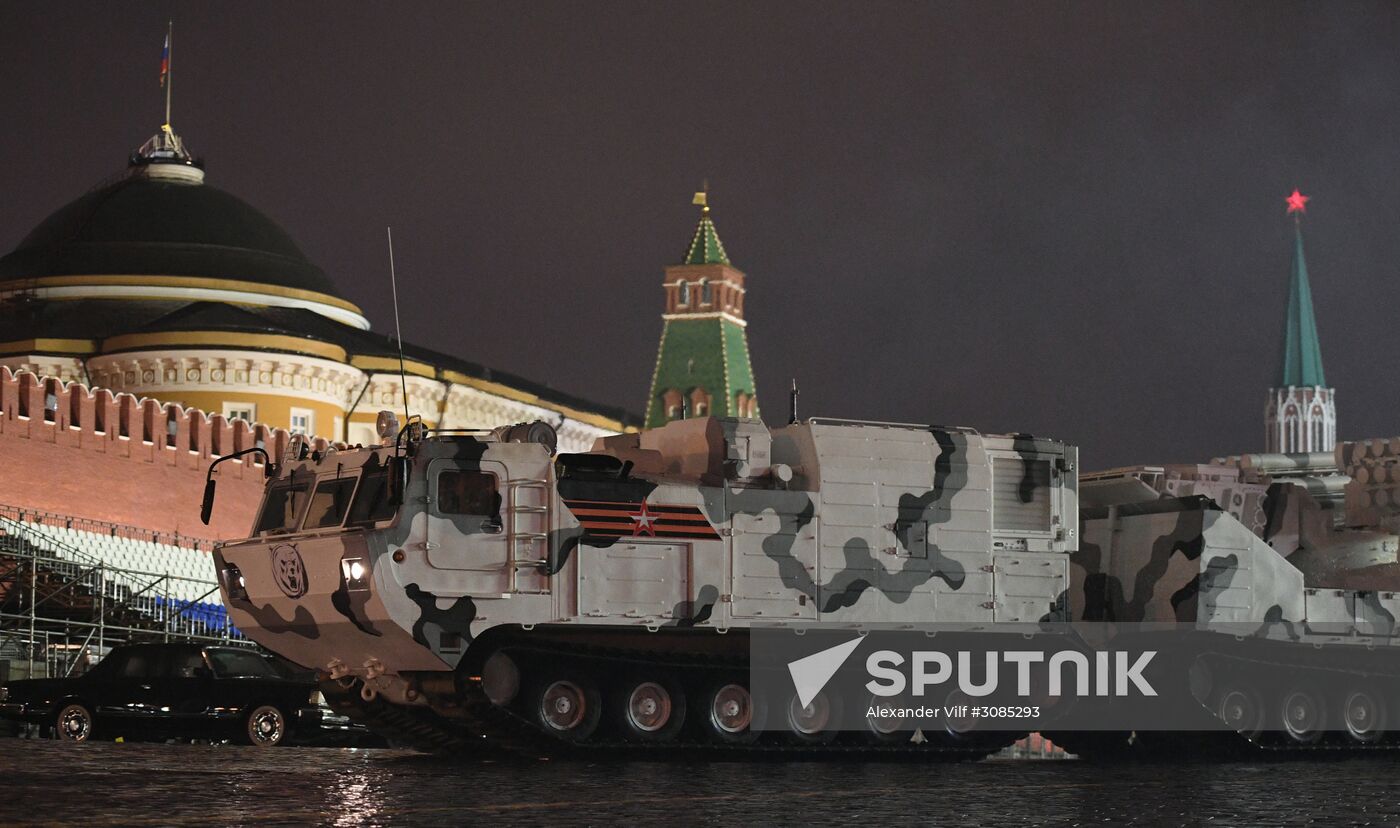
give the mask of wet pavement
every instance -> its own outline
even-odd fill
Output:
[[[1400,761],[1387,757],[1315,762],[1103,766],[1071,761],[988,761],[972,764],[816,762],[793,763],[615,762],[560,761],[519,763],[448,762],[408,751],[100,743],[77,745],[0,738],[0,825],[169,825],[200,824],[459,825],[476,824],[625,825],[827,825],[1287,825],[1400,824]]]

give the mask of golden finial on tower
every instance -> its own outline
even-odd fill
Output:
[[[708,180],[702,181],[702,187],[700,191],[696,192],[692,201],[693,205],[701,206],[704,213],[709,213],[709,207],[707,202],[708,186]]]

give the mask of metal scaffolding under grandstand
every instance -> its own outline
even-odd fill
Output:
[[[99,660],[113,645],[134,641],[166,641],[175,640],[247,643],[223,610],[206,552],[188,542],[118,525],[0,506],[0,682],[22,671],[29,677],[70,675]],[[206,568],[211,578],[198,578]]]

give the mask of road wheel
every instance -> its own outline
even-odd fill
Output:
[[[61,708],[55,720],[55,735],[58,740],[72,742],[85,742],[91,739],[94,731],[94,720],[91,711],[82,704],[78,703],[70,703]]]
[[[256,747],[265,748],[278,746],[287,736],[287,724],[285,715],[274,705],[259,705],[249,712],[245,719],[244,737],[247,743]]]
[[[820,692],[804,706],[797,694],[793,694],[787,707],[787,723],[790,736],[797,742],[805,744],[824,744],[833,740],[837,734],[840,712],[839,699],[824,692]]]
[[[528,696],[529,712],[533,721],[548,734],[572,742],[582,742],[591,737],[598,727],[601,711],[599,694],[594,684],[583,676],[553,677],[535,682]]]
[[[705,733],[711,740],[728,744],[747,744],[757,739],[759,731],[755,703],[747,687],[739,682],[725,681],[710,686],[702,695],[703,725]]]
[[[971,709],[975,701],[960,689],[954,689],[944,698],[943,735],[949,742],[961,743],[973,739],[980,719],[972,715]]]
[[[1310,687],[1292,687],[1280,696],[1279,712],[1284,732],[1293,743],[1300,744],[1313,744],[1321,738],[1325,730],[1325,703],[1320,693]]]
[[[891,715],[881,715],[867,716],[866,721],[870,739],[878,744],[898,744],[910,742],[914,731],[913,724],[909,717],[894,714],[894,711],[908,709],[914,706],[908,698],[898,697],[893,699],[872,695],[867,704],[867,710],[873,709],[877,712],[889,712]]]
[[[1344,694],[1342,708],[1342,720],[1350,737],[1358,743],[1367,744],[1377,742],[1385,736],[1387,713],[1383,696],[1370,687],[1358,687]]]
[[[684,723],[686,712],[685,698],[672,681],[659,677],[627,681],[618,686],[614,703],[620,728],[626,737],[635,741],[668,741],[674,738]]]
[[[1263,709],[1258,693],[1251,688],[1243,685],[1230,685],[1223,689],[1216,706],[1216,715],[1228,727],[1248,739],[1254,740],[1262,732],[1264,720]]]

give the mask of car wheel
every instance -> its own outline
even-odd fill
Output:
[[[78,742],[86,742],[92,737],[94,726],[94,720],[91,711],[82,704],[78,703],[71,703],[60,709],[55,721],[55,730],[56,738],[61,741]]]
[[[245,736],[247,743],[257,747],[273,747],[279,745],[287,736],[287,724],[285,715],[274,705],[260,705],[249,712],[245,720]]]

